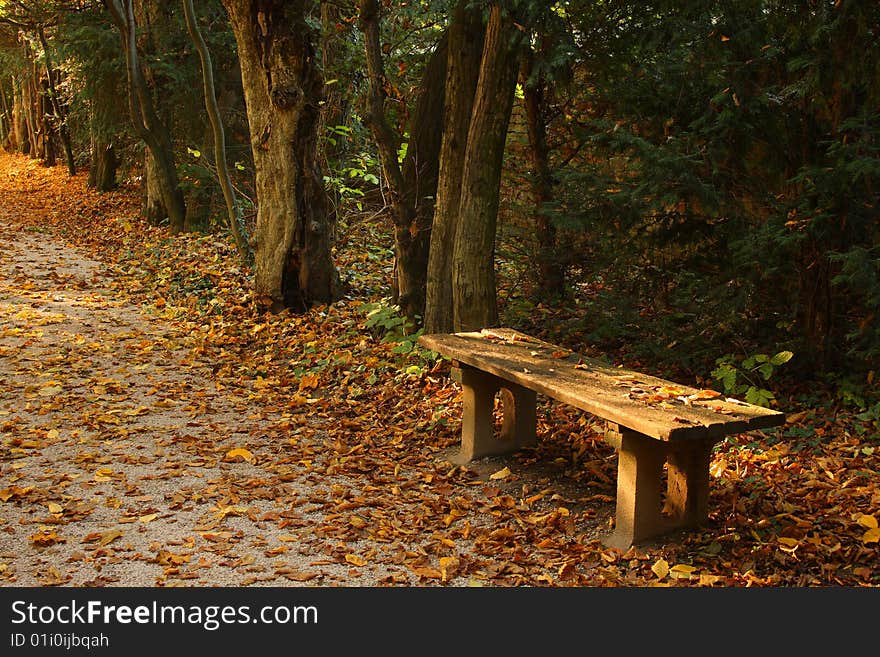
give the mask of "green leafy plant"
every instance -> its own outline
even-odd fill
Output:
[[[371,330],[385,342],[397,344],[390,351],[401,356],[400,366],[404,374],[413,375],[420,375],[440,357],[436,352],[423,349],[417,344],[418,338],[425,332],[423,328],[416,328],[415,322],[401,313],[399,306],[392,303],[391,298],[387,297],[378,302],[365,304],[361,307],[366,313],[365,327]]]
[[[711,371],[711,376],[722,385],[726,394],[737,397],[744,396],[744,400],[748,403],[766,407],[770,407],[775,401],[775,396],[773,392],[762,386],[763,382],[769,381],[781,366],[788,362],[795,355],[790,351],[781,351],[772,356],[764,353],[753,354],[741,359],[732,354],[727,354],[716,360],[716,367]]]

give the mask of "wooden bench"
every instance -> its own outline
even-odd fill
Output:
[[[507,453],[536,444],[536,392],[571,405],[604,420],[606,441],[618,451],[618,465],[615,531],[603,540],[604,544],[622,549],[675,530],[699,526],[708,520],[709,466],[713,446],[727,435],[781,425],[785,414],[722,396],[712,390],[701,390],[622,368],[609,366],[510,329],[499,328],[467,333],[422,335],[418,344],[449,358],[462,388],[463,410],[459,464],[484,456]],[[494,408],[496,393],[501,397],[503,415],[499,436],[494,432]],[[664,468],[667,472],[665,501],[663,493]]]

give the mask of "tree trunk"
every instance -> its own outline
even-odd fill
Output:
[[[465,155],[460,206],[460,222],[456,232],[453,260],[453,293],[454,325],[455,331],[469,331],[497,325],[498,319],[494,263],[494,247],[503,157],[518,71],[518,53],[520,38],[511,18],[504,13],[499,4],[493,4],[490,11]]]
[[[115,189],[117,185],[116,173],[118,166],[118,160],[113,145],[100,135],[94,132],[90,135],[91,149],[90,167],[87,185],[99,192],[106,192]]]
[[[375,0],[361,0],[360,20],[365,42],[368,77],[370,82],[369,109],[364,118],[371,130],[378,148],[385,178],[388,184],[395,242],[394,299],[403,313],[412,319],[421,319],[424,315],[429,245],[439,164],[441,110],[444,103],[448,37],[442,37],[428,61],[420,86],[410,126],[407,153],[402,166],[398,158],[401,138],[388,123],[384,106],[386,80],[379,35],[379,3]]]
[[[110,191],[117,186],[117,171],[119,164],[118,158],[110,135],[109,128],[113,123],[115,100],[115,85],[113,79],[103,79],[96,82],[92,88],[93,97],[90,110],[90,165],[88,181],[88,186],[93,188],[100,192]]]
[[[12,114],[11,109],[8,103],[6,91],[3,85],[0,83],[0,107],[2,107],[2,118],[0,118],[0,143],[6,152],[11,152],[15,149],[14,138],[14,134],[12,130]]]
[[[286,307],[302,312],[315,303],[332,301],[338,292],[338,275],[330,255],[332,218],[318,160],[317,136],[323,80],[315,61],[314,37],[302,3],[291,3],[280,0],[223,0],[236,38],[256,172],[255,183],[258,210],[254,238],[254,297],[257,304],[276,311]]]
[[[522,82],[532,169],[532,192],[534,207],[533,217],[536,233],[537,248],[536,259],[538,282],[538,298],[543,301],[552,301],[560,298],[564,292],[564,271],[558,260],[556,250],[556,231],[551,219],[546,210],[546,205],[553,200],[553,190],[547,142],[546,123],[544,119],[546,83],[543,77],[528,84],[532,72],[531,57],[527,57],[523,72]]]
[[[430,333],[451,332],[454,322],[452,282],[452,258],[458,221],[464,157],[475,92],[479,74],[484,32],[480,12],[467,8],[468,0],[460,0],[454,11],[449,29],[447,67],[442,134],[435,208],[431,232],[426,284],[425,330]]]
[[[233,237],[240,257],[248,264],[252,261],[252,254],[246,238],[240,206],[236,199],[226,157],[225,132],[215,92],[213,68],[210,53],[199,29],[192,0],[182,0],[188,30],[200,56],[202,68],[205,103],[212,130],[215,165],[218,179],[223,193],[227,212],[227,225]]]
[[[12,130],[14,136],[15,144],[15,148],[18,153],[24,154],[28,154],[30,150],[29,134],[27,122],[26,110],[24,104],[24,97],[23,82],[20,77],[13,77],[13,84]]]
[[[71,176],[76,175],[76,169],[71,140],[67,125],[65,108],[59,97],[54,79],[55,75],[51,60],[50,48],[42,24],[37,29],[40,42],[44,52],[44,60],[47,78],[49,103],[54,125],[62,144],[65,153],[68,171]]]
[[[172,234],[180,233],[185,228],[186,210],[184,198],[179,185],[171,138],[168,128],[158,117],[145,79],[136,43],[136,28],[132,0],[104,0],[120,33],[125,52],[128,81],[128,99],[133,128],[137,136],[145,142],[155,165],[155,183],[161,197],[164,214],[168,217]],[[150,210],[146,209],[148,220]]]

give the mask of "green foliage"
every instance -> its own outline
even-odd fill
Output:
[[[349,159],[347,163],[335,169],[329,170],[323,178],[325,184],[334,197],[338,199],[340,206],[339,210],[345,211],[353,207],[360,211],[364,208],[363,201],[366,191],[379,185],[379,162],[373,155],[365,151],[361,151]],[[335,126],[329,130],[334,134],[351,134],[351,130],[345,126]]]
[[[382,342],[395,344],[390,353],[396,354],[400,357],[399,364],[402,373],[406,375],[420,375],[441,357],[435,352],[421,348],[417,343],[418,339],[424,332],[424,328],[417,328],[416,322],[402,314],[399,306],[392,303],[389,296],[378,302],[363,304],[362,309],[366,314],[365,328],[370,329]]]
[[[761,353],[755,354],[739,359],[731,353],[717,359],[716,363],[717,367],[711,372],[711,376],[720,384],[727,395],[739,397],[744,395],[744,401],[753,404],[769,408],[775,401],[775,394],[761,385],[767,381],[777,372],[779,368],[793,358],[792,351],[781,351],[772,356]]]

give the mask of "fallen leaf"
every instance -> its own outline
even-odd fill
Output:
[[[504,467],[504,468],[490,475],[489,478],[491,480],[498,480],[503,479],[511,475],[511,472],[508,467]]]
[[[361,567],[366,565],[367,561],[358,555],[351,553],[345,555],[345,561],[353,565]]]
[[[858,523],[864,527],[870,529],[878,529],[878,522],[876,518],[872,515],[863,514],[858,518]]]
[[[245,461],[252,464],[255,462],[255,458],[252,452],[244,448],[236,448],[227,452],[226,457],[227,460],[233,460],[239,457]]]
[[[661,558],[654,563],[651,568],[652,572],[660,579],[664,578],[668,575],[669,571],[669,565],[667,561]]]

